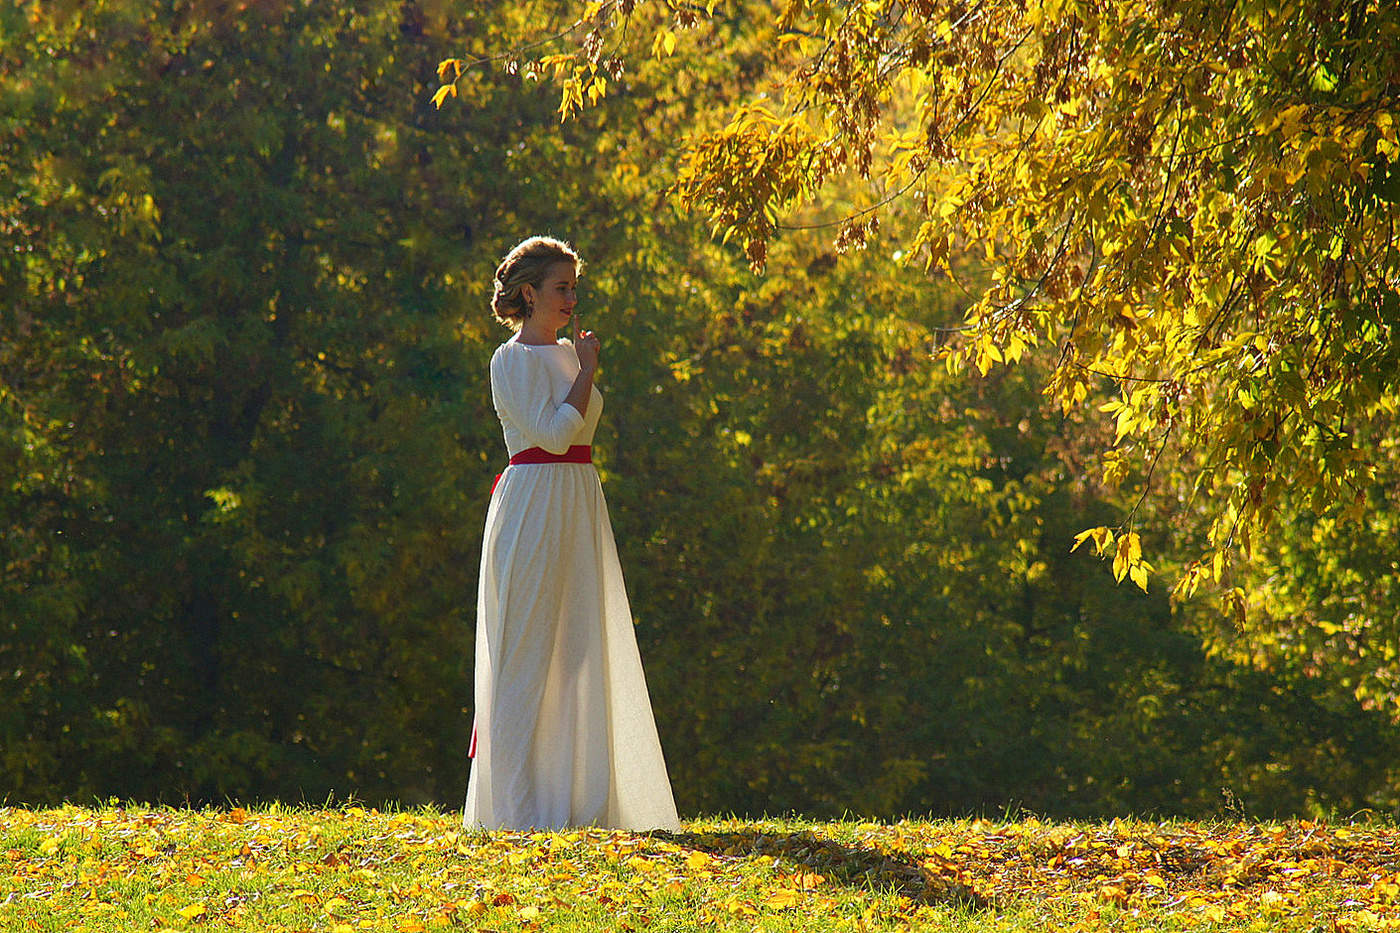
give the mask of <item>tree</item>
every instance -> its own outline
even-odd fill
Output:
[[[422,800],[464,786],[468,711],[473,538],[498,430],[476,367],[464,364],[461,308],[477,287],[460,270],[490,265],[496,246],[473,241],[471,222],[516,203],[524,180],[503,168],[506,140],[523,118],[439,117],[404,75],[430,81],[447,29],[406,5],[143,3],[115,1],[90,4],[8,3],[0,13],[0,217],[6,244],[0,259],[0,451],[7,468],[0,506],[8,531],[0,542],[0,732],[6,793],[28,802],[87,794],[212,801],[247,794],[324,798],[328,789]],[[485,346],[485,321],[465,333],[468,345]]]
[[[1083,815],[1109,812],[1210,813],[1227,786],[1257,814],[1394,806],[1384,763],[1396,739],[1386,717],[1365,711],[1345,690],[1293,668],[1257,670],[1245,659],[1214,657],[1161,593],[1106,586],[1093,558],[1065,546],[1077,522],[1112,514],[1122,503],[1077,468],[1097,440],[1094,419],[1046,415],[1038,399],[1048,365],[1041,360],[969,380],[920,363],[939,327],[955,316],[950,296],[899,276],[889,237],[862,254],[837,257],[810,235],[786,237],[773,248],[771,276],[745,281],[698,233],[677,226],[670,242],[636,244],[651,272],[607,303],[638,310],[610,328],[608,454],[605,478],[677,798],[705,812],[962,813],[1019,802],[1041,812]]]
[[[533,59],[526,70],[553,72],[561,79],[561,115],[571,116],[606,93],[630,49],[670,56],[687,28],[749,20],[762,34],[762,80],[722,127],[692,133],[674,187],[681,201],[705,213],[717,235],[739,240],[755,268],[764,266],[771,238],[793,227],[830,223],[839,249],[859,246],[896,202],[912,202],[915,221],[900,233],[909,274],[960,276],[960,256],[972,249],[986,258],[984,274],[971,276],[963,332],[941,354],[950,367],[986,371],[1038,347],[1055,362],[1045,392],[1065,410],[1096,400],[1106,386],[1117,435],[1100,460],[1106,482],[1139,477],[1144,497],[1162,495],[1156,465],[1178,463],[1190,478],[1189,503],[1202,532],[1173,589],[1183,599],[1207,583],[1243,614],[1247,596],[1230,575],[1233,560],[1276,520],[1285,490],[1323,518],[1358,519],[1374,474],[1375,450],[1359,443],[1358,427],[1396,411],[1400,352],[1400,253],[1393,242],[1400,183],[1397,101],[1400,9],[1381,0],[1111,0],[786,2],[776,14],[744,3],[608,0],[578,7],[577,47]],[[1136,505],[1116,522],[1080,534],[1114,559],[1114,574],[1145,587],[1151,567],[1142,550]],[[867,182],[865,203],[834,219],[820,209],[824,190],[843,175]],[[472,61],[444,61],[440,105]]]
[[[814,234],[774,240],[771,277],[753,279],[743,256],[682,215],[660,190],[685,156],[669,143],[683,128],[721,128],[708,104],[734,99],[763,72],[766,40],[741,21],[626,70],[588,110],[561,126],[553,90],[501,70],[465,72],[453,108],[429,103],[435,63],[460,47],[490,50],[563,4],[479,4],[450,16],[442,4],[104,0],[0,6],[0,522],[0,783],[9,799],[34,803],[87,795],[200,800],[341,795],[455,807],[465,786],[474,580],[486,493],[504,455],[485,375],[491,349],[507,335],[487,315],[490,269],[525,230],[570,235],[589,261],[582,314],[608,339],[601,384],[609,406],[596,444],[661,731],[683,810],[956,811],[1018,799],[1044,810],[1210,810],[1219,784],[1283,810],[1391,805],[1385,770],[1395,753],[1381,718],[1294,665],[1260,672],[1233,658],[1208,658],[1157,593],[1098,586],[1092,559],[1063,545],[1082,514],[1097,522],[1125,503],[1079,467],[1105,429],[1085,411],[1045,418],[1037,396],[1052,359],[967,380],[921,361],[961,318],[954,284],[899,274],[894,239],[878,232],[868,254],[837,256]],[[844,181],[837,210],[853,209],[864,189]]]

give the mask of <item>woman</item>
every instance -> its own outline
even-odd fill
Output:
[[[599,338],[576,327],[574,343],[557,335],[573,319],[581,260],[566,242],[533,236],[512,249],[495,272],[494,316],[517,332],[493,354],[490,366],[492,394],[511,460],[493,490],[486,518],[478,598],[472,763],[464,815],[465,827],[546,829],[586,825],[625,829],[680,829],[651,709],[603,492],[588,451],[604,400],[593,384],[599,356]]]

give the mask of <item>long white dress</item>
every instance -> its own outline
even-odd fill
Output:
[[[593,464],[549,463],[507,466],[492,493],[486,519],[478,597],[475,672],[475,743],[463,819],[466,828],[552,829],[590,825],[617,829],[678,831],[680,826],[651,708],[606,504]],[[559,455],[572,445],[591,444],[602,408],[602,396],[595,387],[584,416],[564,401],[580,369],[574,346],[564,339],[551,346],[523,345],[514,337],[497,348],[490,365],[492,394],[510,456],[534,446]]]

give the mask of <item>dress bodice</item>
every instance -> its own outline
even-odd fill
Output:
[[[493,403],[501,422],[508,454],[513,455],[530,447],[541,447],[553,453],[563,453],[571,445],[591,445],[604,402],[601,392],[594,385],[586,413],[581,414],[565,400],[581,368],[573,343],[564,338],[552,345],[521,344],[516,335],[496,349],[490,368]]]

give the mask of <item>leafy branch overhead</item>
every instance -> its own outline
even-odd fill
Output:
[[[876,0],[858,3],[789,1],[774,13],[730,3],[628,2],[583,4],[572,28],[554,38],[568,46],[526,66],[561,82],[560,117],[574,115],[616,86],[626,54],[669,57],[689,29],[699,38],[730,18],[748,16],[770,33],[762,68],[766,80],[720,129],[692,134],[674,187],[681,201],[709,218],[716,235],[737,241],[758,269],[788,216],[841,178],[864,178],[870,203],[834,227],[837,248],[860,247],[883,217],[903,221],[901,253],[928,275],[958,276],[956,257],[975,251],[989,260],[986,281],[974,283],[961,338],[945,349],[947,366],[984,372],[1039,346],[1056,361],[1046,391],[1066,412],[1109,393],[1117,439],[1102,455],[1103,478],[1111,485],[1130,479],[1162,501],[1171,471],[1154,469],[1166,451],[1186,511],[1199,516],[1205,534],[1174,588],[1184,598],[1208,583],[1242,606],[1244,593],[1230,589],[1230,565],[1289,504],[1319,516],[1354,517],[1376,469],[1376,449],[1364,436],[1395,419],[1400,368],[1400,260],[1394,240],[1400,177],[1396,90],[1400,85],[1400,7],[1382,0],[1027,0]],[[1119,527],[1114,572],[1145,587],[1148,572],[1132,529],[1135,509]],[[463,62],[447,61],[437,101],[452,93]],[[1103,554],[1108,528],[1091,534]]]

